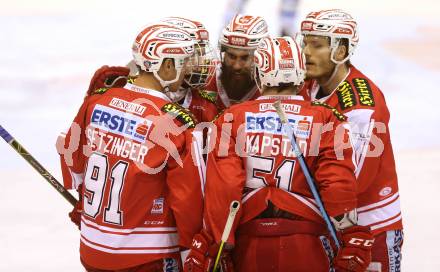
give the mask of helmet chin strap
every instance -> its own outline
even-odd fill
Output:
[[[338,40],[337,42],[331,45],[332,49],[330,57],[331,61],[335,64],[335,68],[334,68],[332,73],[328,80],[322,85],[328,85],[335,77],[341,65],[345,63],[345,62],[349,60],[350,54],[347,54],[347,55],[343,60],[339,61],[338,62],[335,58],[335,54],[336,50],[339,46],[340,41]]]

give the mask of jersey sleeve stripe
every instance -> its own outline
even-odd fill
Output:
[[[398,198],[393,201],[382,207],[377,208],[372,210],[358,212],[358,219],[359,224],[365,226],[375,224],[384,221],[388,220],[395,217],[400,214],[400,199]]]
[[[365,206],[357,208],[358,213],[363,212],[365,212],[376,208],[382,206],[387,205],[392,202],[399,198],[399,193],[396,193],[391,196],[385,199],[375,203]]]
[[[167,248],[171,247],[178,246],[178,233],[147,233],[137,234],[139,233],[121,234],[109,233],[103,232],[98,229],[89,226],[82,221],[81,228],[81,236],[89,241],[99,245],[110,247],[118,249],[135,248],[145,249],[146,248]]]
[[[101,246],[97,244],[93,243],[89,241],[83,237],[81,237],[81,242],[85,244],[87,246],[96,250],[108,253],[117,254],[157,254],[178,252],[180,247],[175,247],[163,249],[124,249],[126,248],[120,249],[114,249],[107,247]]]

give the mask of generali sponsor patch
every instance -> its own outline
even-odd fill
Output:
[[[136,103],[130,102],[117,98],[113,98],[109,104],[110,106],[123,110],[127,112],[134,113],[140,115],[141,115],[145,112],[146,108],[146,107]]]
[[[290,104],[283,104],[282,102],[281,106],[286,113],[292,113],[297,114],[300,112],[301,108],[301,106],[300,105]],[[271,111],[275,111],[277,110],[273,107],[272,103],[261,103],[259,106],[259,108],[260,112]]]

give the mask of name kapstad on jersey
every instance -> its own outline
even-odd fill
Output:
[[[252,155],[258,155],[275,156],[281,153],[283,156],[290,157],[296,157],[291,146],[290,141],[284,134],[281,121],[277,114],[274,112],[265,112],[255,113],[247,112],[245,115],[245,130],[246,134],[245,149],[247,154]],[[309,138],[313,117],[309,116],[296,115],[292,114],[287,114],[288,122],[293,126],[295,135],[298,139],[298,143],[303,153],[306,154],[307,148],[307,143],[306,139]]]
[[[92,149],[93,151],[97,150],[102,153],[115,155],[139,162],[143,162],[148,150],[147,146],[143,144],[152,125],[152,121],[132,114],[101,105],[96,105],[92,113],[89,127],[86,129],[86,133],[88,144]]]

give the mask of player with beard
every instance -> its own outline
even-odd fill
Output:
[[[373,82],[350,63],[350,59],[358,43],[359,38],[357,28],[357,24],[350,14],[340,10],[323,10],[309,13],[301,25],[301,31],[305,55],[308,81],[305,85],[302,94],[314,100],[324,102],[336,108],[347,116],[352,128],[352,135],[356,157],[357,168],[355,172],[358,186],[358,206],[359,224],[370,227],[375,237],[372,253],[372,261],[367,271],[400,271],[401,255],[401,249],[403,241],[403,228],[397,177],[388,124],[390,116],[383,93]]]
[[[221,58],[221,63],[217,68],[216,73],[216,77],[208,83],[207,90],[217,92],[216,102],[218,109],[222,110],[229,107],[234,104],[255,99],[260,95],[253,79],[251,69],[253,62],[253,52],[257,47],[261,39],[268,36],[267,22],[261,17],[257,16],[245,15],[237,14],[223,30],[219,43]]]

